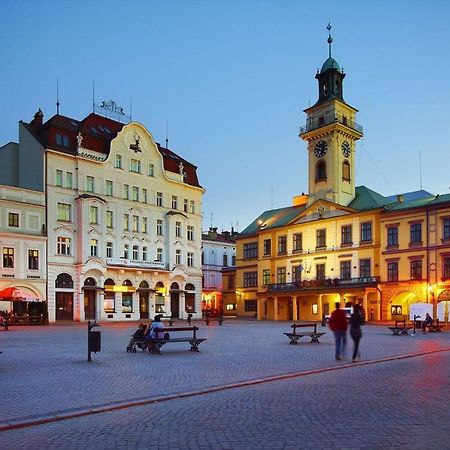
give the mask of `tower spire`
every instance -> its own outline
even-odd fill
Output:
[[[59,80],[57,77],[56,90],[56,105],[57,115],[59,115],[59,108],[60,104],[59,99]]]
[[[328,29],[329,35],[327,40],[329,47],[329,58],[331,58],[331,49],[333,40],[331,36],[331,31],[332,25],[331,27],[330,21],[327,26],[327,31]]]

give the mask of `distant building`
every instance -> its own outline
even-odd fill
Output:
[[[45,191],[47,214],[45,222],[48,233],[48,289],[47,294],[49,320],[126,320],[147,319],[156,313],[176,317],[185,317],[190,311],[195,317],[201,315],[201,210],[203,189],[198,182],[196,167],[170,150],[158,144],[144,126],[136,122],[125,124],[94,112],[80,121],[57,114],[44,123],[43,114],[39,109],[32,122],[19,122],[19,142],[8,144],[0,149],[0,182],[26,189]]]
[[[211,227],[208,232],[202,234],[202,264],[203,276],[202,309],[205,311],[210,311],[214,314],[223,313],[224,310],[222,293],[223,289],[222,270],[235,266],[236,250],[236,238],[237,234],[232,228],[232,232],[224,231],[218,233],[216,228]]]

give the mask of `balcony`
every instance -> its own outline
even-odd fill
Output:
[[[158,270],[168,270],[167,266],[164,262],[154,261],[132,260],[124,258],[106,258],[106,263],[110,266],[114,266],[134,268],[140,268]]]
[[[360,278],[338,279],[312,280],[306,280],[295,282],[267,284],[267,292],[303,291],[326,290],[335,288],[348,287],[363,287],[376,286],[379,282],[379,277],[358,277]]]
[[[341,115],[332,115],[327,115],[323,117],[317,118],[308,123],[304,126],[301,126],[299,130],[299,137],[311,131],[331,124],[338,123],[343,125],[363,135],[363,127],[355,122],[349,120],[345,117]]]

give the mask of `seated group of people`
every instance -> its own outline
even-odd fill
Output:
[[[147,326],[144,324],[139,324],[139,326],[135,333],[133,334],[128,347],[132,347],[135,342],[145,342],[148,348],[151,353],[160,353],[156,346],[156,340],[163,338],[164,325],[161,321],[161,315],[156,315],[153,322],[149,323]]]
[[[432,326],[433,322],[433,320],[430,314],[426,312],[426,316],[423,322],[422,323],[422,331],[423,333],[427,333],[427,328],[429,328]]]

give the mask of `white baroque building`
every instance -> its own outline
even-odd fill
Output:
[[[41,189],[45,191],[47,208],[46,227],[48,231],[48,289],[47,293],[49,321],[68,320],[82,321],[95,319],[105,321],[146,319],[158,313],[168,316],[184,318],[189,313],[201,317],[202,272],[201,267],[201,208],[204,189],[199,185],[195,166],[154,141],[152,136],[142,124],[135,122],[124,124],[93,112],[80,121],[57,114],[44,123],[40,109],[30,123],[19,122],[19,143],[9,143],[0,149],[0,181],[30,189]],[[15,178],[10,174],[16,168]]]

